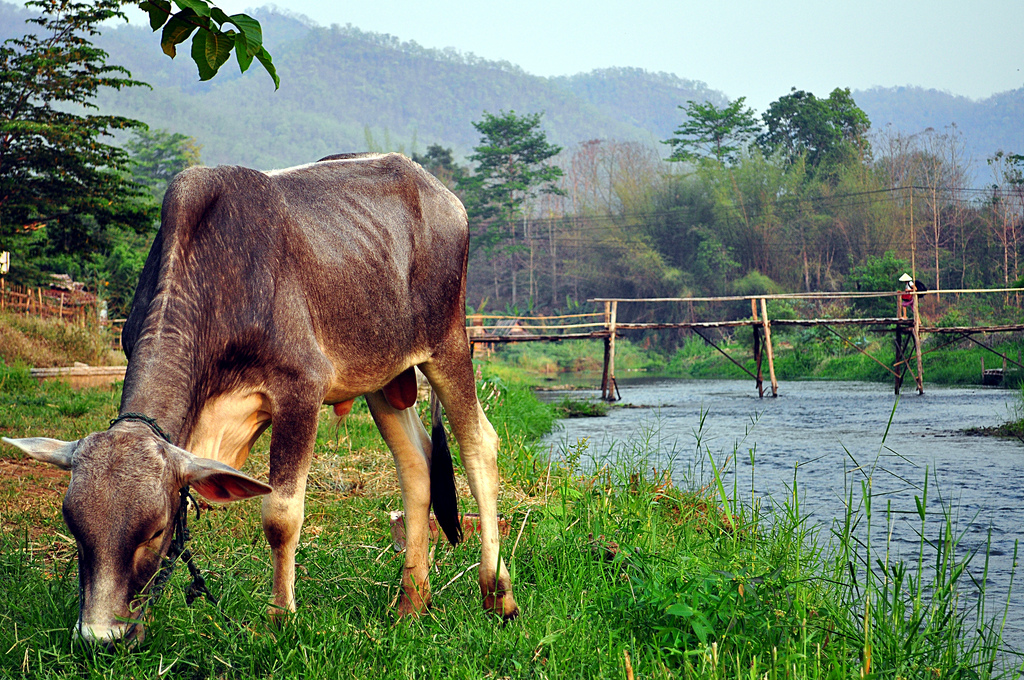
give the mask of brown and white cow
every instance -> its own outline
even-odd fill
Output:
[[[262,523],[273,557],[272,616],[295,610],[295,552],[303,519],[304,495],[321,404],[344,404],[362,394],[396,462],[406,516],[407,548],[399,613],[420,613],[429,603],[428,561],[432,442],[406,398],[413,366],[421,368],[447,412],[481,516],[482,553],[478,577],[485,608],[509,619],[518,613],[507,570],[500,558],[496,507],[498,438],[478,403],[464,318],[468,234],[465,208],[437,180],[400,154],[332,156],[313,164],[266,173],[240,167],[190,168],[176,177],[166,193],[161,226],[144,267],[123,336],[128,365],[120,411],[153,418],[158,428],[134,418],[74,442],[37,438],[6,440],[35,458],[73,471],[62,512],[78,544],[81,599],[77,633],[85,640],[107,642],[141,635],[141,602],[169,546],[181,488],[187,484],[209,500],[228,501],[262,495]],[[256,439],[272,423],[269,486],[238,472]],[[451,474],[434,487],[434,508],[451,541],[459,538]],[[162,428],[173,445],[157,435]]]

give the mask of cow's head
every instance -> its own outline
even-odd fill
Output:
[[[180,506],[180,489],[187,484],[210,501],[226,502],[268,493],[272,488],[216,461],[199,458],[155,436],[146,426],[127,422],[114,429],[93,434],[72,443],[48,438],[4,439],[34,458],[73,472],[63,503],[63,517],[77,542],[79,559],[80,613],[74,634],[83,641],[111,644],[119,640],[142,639],[144,627],[140,621],[147,591],[172,541],[175,516]]]

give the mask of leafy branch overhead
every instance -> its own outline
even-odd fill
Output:
[[[192,36],[191,55],[199,70],[200,79],[204,81],[213,78],[234,51],[240,70],[245,73],[255,58],[261,63],[273,79],[276,88],[280,87],[280,81],[271,57],[263,45],[262,29],[258,21],[245,14],[228,15],[221,9],[204,0],[174,0],[173,5],[177,6],[178,11],[174,12],[170,0],[145,0],[138,6],[149,14],[151,28],[155,31],[162,29],[161,46],[164,52],[173,59],[177,54],[177,46]]]

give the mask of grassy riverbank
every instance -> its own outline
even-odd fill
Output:
[[[379,678],[657,677],[720,678],[999,677],[1010,670],[998,656],[999,620],[976,627],[961,595],[967,579],[951,522],[921,545],[921,560],[936,570],[892,562],[882,545],[864,552],[870,525],[890,521],[881,510],[867,511],[857,484],[849,497],[850,512],[829,531],[812,529],[792,498],[777,498],[770,507],[752,507],[727,467],[742,450],[721,457],[702,443],[678,456],[685,488],[674,488],[662,470],[652,470],[658,442],[655,432],[637,436],[607,452],[589,451],[585,440],[557,453],[538,446],[536,438],[552,426],[553,413],[523,388],[492,377],[479,385],[485,408],[502,438],[502,510],[512,530],[502,546],[524,615],[506,626],[480,611],[475,575],[477,544],[437,548],[433,572],[434,608],[421,619],[395,621],[391,604],[396,598],[402,559],[390,546],[388,511],[401,508],[392,463],[361,401],[342,427],[332,427],[325,411],[318,436],[299,555],[298,612],[282,630],[268,626],[264,613],[270,577],[269,555],[260,529],[258,501],[207,512],[194,526],[192,547],[233,624],[227,629],[216,611],[201,600],[186,608],[181,594],[184,577],[178,573],[155,610],[146,643],[137,651],[85,654],[71,646],[69,630],[77,611],[74,551],[59,513],[67,474],[26,460],[8,446],[0,454],[0,677]],[[45,435],[70,439],[104,427],[117,410],[118,390],[71,391],[60,385],[38,386],[22,371],[0,368],[0,435]],[[266,477],[266,435],[246,466],[247,472]],[[919,500],[922,516],[946,513],[924,492]],[[604,462],[599,470],[585,470],[580,463],[592,455]],[[463,510],[473,509],[460,471]],[[984,586],[981,563],[970,572]]]

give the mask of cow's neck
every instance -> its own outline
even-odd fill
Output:
[[[270,423],[270,404],[265,392],[256,385],[223,391],[210,391],[209,378],[203,373],[202,351],[197,347],[189,351],[181,351],[188,344],[184,338],[171,342],[150,336],[141,339],[134,351],[126,376],[120,413],[140,413],[154,419],[175,444],[201,457],[215,459],[237,468],[244,463],[254,442]]]
[[[185,338],[148,335],[144,334],[134,349],[126,374],[120,409],[121,413],[140,413],[154,419],[176,445],[184,446],[190,436],[203,400],[195,369],[193,347]]]

